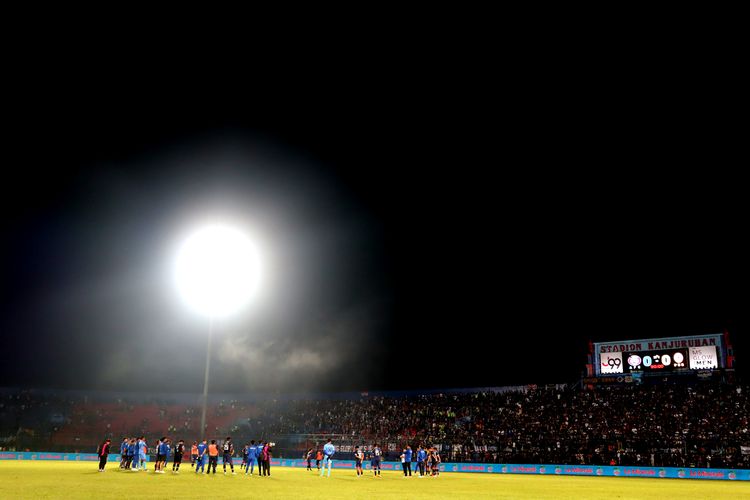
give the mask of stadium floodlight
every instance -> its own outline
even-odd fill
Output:
[[[260,261],[257,250],[250,239],[242,231],[230,226],[215,224],[201,228],[187,238],[179,250],[175,267],[175,280],[180,294],[187,304],[200,313],[214,319],[227,316],[236,312],[249,303],[258,288],[260,273]]]
[[[207,403],[213,323],[215,319],[225,317],[237,312],[249,303],[256,293],[260,280],[260,259],[257,251],[251,240],[240,229],[220,224],[213,224],[198,229],[185,240],[179,249],[174,269],[174,276],[178,291],[184,301],[192,308],[209,319],[200,435],[202,440],[205,434]]]

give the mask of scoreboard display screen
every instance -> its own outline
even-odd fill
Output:
[[[626,372],[639,371],[669,371],[686,368],[688,356],[687,350],[678,349],[680,350],[658,351],[650,351],[635,353],[623,353],[623,357],[625,361],[624,367]]]
[[[619,352],[602,354],[600,360],[601,366],[600,373],[605,374],[619,374],[635,372],[669,372],[679,370],[702,370],[718,368],[718,359],[715,346],[708,346],[698,348],[662,350],[631,352]]]
[[[663,373],[718,369],[723,365],[721,347],[713,342],[707,341],[690,341],[657,339],[659,340],[631,341],[624,343],[607,343],[597,344],[596,360],[597,364],[597,373],[601,375],[643,373]]]

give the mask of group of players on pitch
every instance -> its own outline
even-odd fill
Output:
[[[215,440],[211,440],[209,444],[205,438],[200,442],[195,441],[191,447],[191,467],[198,473],[204,474],[213,472],[215,475],[220,450],[223,458],[223,473],[227,474],[227,465],[229,465],[231,474],[235,474],[233,461],[234,449],[230,436],[219,446]],[[259,476],[270,476],[270,465],[272,454],[272,443],[260,441],[259,445],[253,440],[242,448],[243,459],[240,468],[247,474],[252,475],[257,462]],[[137,438],[125,438],[121,444],[120,449],[121,458],[120,469],[135,471],[148,471],[146,464],[148,452],[148,445],[144,436]],[[178,473],[185,453],[185,445],[183,440],[179,440],[172,450],[172,441],[166,437],[162,437],[154,447],[156,458],[154,465],[154,473],[163,473],[170,455],[173,457],[172,468],[172,473]],[[104,468],[100,464],[100,472]],[[206,465],[209,465],[206,473]]]
[[[227,437],[221,445],[212,439],[209,445],[205,439],[200,442],[194,442],[190,449],[191,467],[195,469],[195,473],[205,474],[216,473],[219,454],[221,450],[223,461],[223,474],[227,473],[228,464],[232,475],[236,475],[233,462],[234,448],[231,437]],[[440,456],[436,447],[418,448],[415,454],[408,444],[400,455],[404,477],[412,477],[412,461],[414,461],[414,475],[418,477],[430,476],[434,477],[439,475]],[[269,476],[273,443],[252,440],[243,447],[241,470],[252,476],[256,462],[258,465],[258,476]],[[145,436],[135,438],[124,438],[120,446],[120,469],[134,471],[148,471],[147,465],[148,447]],[[153,472],[163,474],[170,455],[173,457],[172,472],[178,474],[185,451],[184,440],[178,440],[173,449],[171,439],[162,436],[154,447],[156,458]],[[369,450],[355,446],[354,452],[355,466],[357,478],[363,476],[363,462],[369,458],[374,477],[381,477],[381,461],[384,453],[376,442]],[[332,466],[332,459],[336,450],[330,438],[321,450],[315,451],[310,447],[303,458],[307,460],[307,470],[312,471],[312,461],[314,456],[321,478],[325,475],[326,467],[330,478]],[[103,473],[110,447],[110,440],[106,439],[99,447],[97,452],[100,458],[99,471]],[[207,462],[208,472],[204,471]]]
[[[400,456],[404,477],[412,477],[412,460],[414,460],[414,475],[418,477],[430,476],[434,477],[439,475],[439,466],[441,459],[436,447],[423,448],[419,446],[417,452],[413,452],[412,447],[408,445],[403,450]],[[381,462],[383,455],[382,450],[376,442],[369,450],[356,445],[354,451],[355,467],[357,477],[363,477],[363,462],[369,459],[374,477],[381,477]],[[316,468],[321,471],[321,477],[323,476],[327,465],[329,478],[331,466],[332,457],[335,452],[335,448],[329,439],[322,451],[309,448],[303,458],[307,461],[307,470],[312,470],[312,464],[313,456],[316,461]],[[323,459],[323,469],[319,466]]]

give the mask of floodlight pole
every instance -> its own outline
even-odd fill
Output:
[[[200,436],[202,441],[205,436],[207,405],[208,386],[209,378],[211,347],[211,342],[213,326],[213,318],[212,315],[209,319],[209,326],[207,344],[206,359],[204,380],[203,399]]]

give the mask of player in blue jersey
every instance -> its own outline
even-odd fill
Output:
[[[140,437],[136,439],[133,460],[132,469],[136,471],[140,471],[143,466],[145,459],[145,455],[142,450],[144,441],[144,437]]]
[[[416,456],[417,464],[419,472],[420,477],[424,477],[425,473],[425,461],[427,457],[426,451],[419,445]]]
[[[197,445],[197,459],[195,469],[196,474],[200,471],[201,474],[205,474],[205,465],[207,458],[206,454],[208,447],[206,439],[203,439],[202,442]]]
[[[373,446],[371,454],[371,467],[373,471],[375,477],[381,477],[381,463],[382,451],[376,442]]]
[[[332,464],[332,458],[335,453],[335,447],[332,443],[332,439],[328,439],[323,449],[324,457],[323,466],[320,476],[323,477],[326,469],[326,464],[328,467],[328,477],[330,477]]]
[[[138,471],[140,470],[140,458],[141,454],[140,453],[142,445],[141,439],[140,437],[136,439],[132,467],[133,470]]]
[[[126,469],[125,465],[127,461],[127,455],[128,445],[129,441],[128,438],[124,438],[120,446],[120,451],[121,457],[120,468],[122,469]]]
[[[255,443],[255,440],[251,440],[250,446],[248,448],[248,454],[247,463],[245,469],[245,474],[250,474],[252,476],[255,465],[257,461],[258,453],[258,447]]]
[[[407,445],[407,446],[403,451],[401,456],[403,472],[405,477],[410,477],[412,474],[411,468],[412,452],[411,447]],[[408,476],[407,474],[408,471]]]
[[[169,438],[164,437],[160,440],[160,444],[158,447],[157,461],[158,463],[158,472],[164,474],[164,468],[168,459],[170,451]]]
[[[136,440],[133,438],[131,438],[128,444],[127,450],[127,454],[128,458],[126,464],[126,469],[131,470],[132,463],[137,452],[136,447]]]

